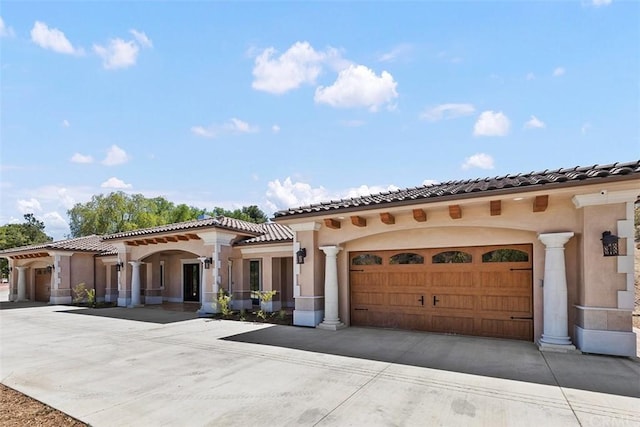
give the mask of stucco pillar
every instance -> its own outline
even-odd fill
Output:
[[[140,299],[141,288],[140,269],[140,265],[145,263],[138,261],[131,261],[128,263],[132,266],[131,281],[131,304],[127,307],[132,308],[138,307],[142,305]]]
[[[317,327],[321,329],[336,330],[346,326],[339,320],[338,288],[337,255],[342,248],[335,246],[325,246],[318,248],[326,254],[325,267],[325,274],[324,299],[325,303],[324,320]]]
[[[14,267],[18,270],[17,291],[17,296],[16,301],[26,301],[26,271],[28,267]]]
[[[545,246],[545,258],[543,304],[544,317],[543,334],[538,344],[541,351],[572,351],[576,349],[568,335],[567,285],[564,252],[564,246],[574,234],[573,232],[564,232],[562,233],[551,233],[541,234],[537,237]]]
[[[219,287],[217,281],[218,264],[214,258],[211,262],[209,268],[206,268],[205,263],[209,257],[202,256],[197,258],[200,262],[200,291],[201,307],[197,312],[200,317],[210,317],[211,314],[219,313],[218,303],[217,300]]]

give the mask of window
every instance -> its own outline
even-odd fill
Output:
[[[465,252],[459,251],[447,251],[445,252],[441,252],[437,254],[432,257],[432,262],[437,264],[440,263],[472,263],[472,258],[471,254]]]
[[[379,256],[371,254],[362,254],[352,258],[352,265],[382,265],[382,258]]]
[[[260,300],[261,282],[261,275],[260,260],[249,260],[249,285],[252,304],[258,305]]]
[[[160,289],[164,289],[165,285],[165,266],[164,261],[160,261],[159,276],[159,281]]]
[[[390,258],[389,263],[392,264],[424,264],[424,257],[418,254],[414,253],[402,253],[394,255]]]
[[[528,253],[519,250],[511,249],[498,249],[482,254],[482,262],[529,262],[529,257]]]

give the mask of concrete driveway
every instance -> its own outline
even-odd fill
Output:
[[[222,425],[421,426],[430,425],[453,426],[594,426],[611,425],[640,426],[640,362],[636,359],[596,356],[540,353],[533,343],[361,328],[349,328],[335,332],[320,330],[193,318],[193,313],[172,313],[142,308],[86,310],[62,306],[21,306],[3,302],[0,312],[0,381],[94,426],[218,426]]]

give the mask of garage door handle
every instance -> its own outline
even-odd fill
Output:
[[[533,320],[533,317],[523,317],[511,316],[510,319],[515,320]]]
[[[353,310],[358,311],[368,311],[368,309],[366,308],[356,308]]]
[[[438,297],[434,295],[433,298],[433,305],[435,306],[440,300],[436,298]]]
[[[421,296],[421,298],[417,300],[421,302],[421,305],[425,306],[424,305],[424,296]]]

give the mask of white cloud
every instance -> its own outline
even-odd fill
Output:
[[[272,129],[273,134],[274,133],[279,133],[281,129],[279,125],[274,124],[271,129]]]
[[[67,222],[63,217],[63,216],[56,211],[55,211],[45,213],[41,218],[45,225],[45,229],[46,233],[53,236],[57,236],[65,234],[69,232],[69,226]]]
[[[66,128],[70,127],[70,122],[68,120],[64,119],[62,122],[62,126]]]
[[[282,183],[278,179],[268,182],[268,188],[266,193],[267,201],[267,206],[274,211],[291,207],[311,204],[320,202],[329,198],[329,193],[324,187],[312,188],[310,184],[298,182],[294,183],[289,176]]]
[[[612,2],[612,0],[592,0],[591,3],[592,5],[596,7],[607,6],[611,4]]]
[[[208,127],[196,126],[191,127],[191,131],[194,135],[206,138],[215,138],[222,134],[229,134],[252,133],[259,132],[259,127],[251,125],[247,122],[236,118],[231,118],[228,122],[221,124],[215,124]],[[279,132],[279,127],[276,128]]]
[[[316,89],[314,100],[318,103],[324,103],[334,107],[343,108],[368,107],[370,111],[377,111],[379,107],[385,104],[392,107],[391,103],[398,95],[396,88],[397,84],[390,73],[383,71],[379,77],[370,69],[362,65],[352,66],[340,72],[334,84],[330,86],[326,87],[321,86]]]
[[[462,169],[476,168],[485,169],[494,169],[494,161],[491,156],[484,153],[477,153],[465,159],[465,161],[462,166]]]
[[[300,182],[293,182],[289,176],[284,181],[276,180],[268,182],[268,188],[266,194],[267,201],[266,202],[268,208],[272,211],[313,204],[329,200],[357,197],[378,193],[385,191],[393,191],[399,189],[395,185],[381,186],[370,186],[364,185],[331,193],[322,186],[314,188],[309,184]]]
[[[277,52],[275,48],[271,47],[264,50],[256,57],[253,72],[254,80],[251,85],[254,89],[276,94],[282,94],[299,87],[303,84],[315,84],[317,77],[322,73],[323,63],[340,62],[340,54],[336,49],[330,48],[325,51],[316,51],[307,41],[295,43],[284,53],[275,58]]]
[[[31,40],[36,44],[42,48],[52,50],[59,53],[81,55],[84,51],[80,48],[74,48],[70,41],[66,37],[64,33],[58,29],[54,28],[49,28],[46,23],[36,21],[30,33],[31,35]]]
[[[40,202],[35,198],[31,198],[27,200],[23,199],[17,200],[17,207],[18,211],[22,214],[33,213],[41,211],[42,209]]]
[[[540,120],[536,117],[532,115],[530,119],[530,120],[525,123],[524,127],[528,129],[533,129],[544,128],[546,127],[545,123]]]
[[[474,127],[474,136],[504,136],[508,134],[510,125],[509,118],[501,112],[496,112],[488,110],[481,113]]]
[[[131,29],[130,32],[141,47],[149,48],[153,47],[153,43],[152,42],[147,36],[144,32],[140,32],[134,29]]]
[[[107,166],[113,166],[125,163],[129,161],[129,157],[125,151],[116,145],[112,145],[109,149],[106,158],[101,163]]]
[[[565,69],[562,67],[558,67],[553,70],[553,75],[554,77],[558,77],[564,75],[565,73]]]
[[[106,69],[112,69],[127,68],[133,65],[135,65],[139,51],[139,46],[134,40],[126,41],[119,38],[115,38],[110,40],[107,47],[95,44],[93,45],[93,49],[96,54],[102,58],[103,62],[103,67]]]
[[[248,123],[239,119],[235,118],[231,118],[229,122],[224,125],[224,129],[232,133],[253,133],[258,131],[257,127],[252,126]]]
[[[111,177],[106,181],[101,184],[101,188],[123,189],[132,188],[132,184],[128,184],[121,180],[115,177]]]
[[[192,127],[191,128],[191,132],[196,135],[202,137],[208,138],[212,138],[216,136],[213,130],[207,129],[201,126],[194,126]]]
[[[93,163],[93,157],[89,155],[85,155],[78,153],[74,153],[70,160],[74,163],[87,164]]]
[[[14,37],[15,33],[12,27],[8,26],[6,26],[2,17],[0,17],[0,37]]]
[[[431,122],[446,119],[450,119],[470,115],[475,112],[475,107],[471,104],[467,104],[448,103],[446,104],[442,104],[424,111],[420,116],[420,118]]]
[[[529,72],[526,76],[526,80],[535,80],[536,76],[535,75],[533,72]]]
[[[439,184],[439,181],[430,179],[427,179],[422,182],[423,187],[424,186],[430,186]]]
[[[410,44],[401,44],[396,46],[391,50],[382,54],[378,56],[378,61],[383,62],[393,62],[401,58],[408,56],[411,52],[413,48]]]

